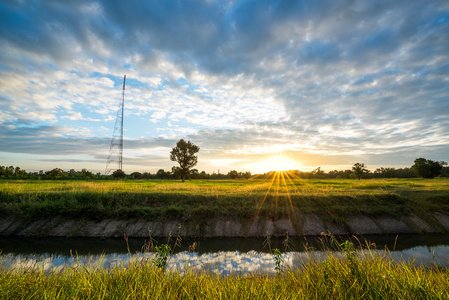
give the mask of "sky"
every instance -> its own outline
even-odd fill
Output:
[[[197,169],[201,171],[226,173],[231,170],[262,172],[289,161],[292,169],[307,171],[320,167],[324,171],[349,169],[357,162],[364,163],[372,171],[379,167],[410,167],[418,157],[449,162],[449,1],[381,1],[263,1],[188,0],[120,1],[63,1],[0,1],[0,165],[13,165],[29,171],[48,170],[56,168],[104,172],[122,94],[123,76],[126,75],[123,168],[125,172],[156,172],[160,169],[169,170],[178,163],[170,161],[169,152],[181,138],[200,147]]]

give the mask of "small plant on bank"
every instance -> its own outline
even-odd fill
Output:
[[[272,253],[273,254],[273,258],[275,262],[275,270],[278,275],[280,275],[284,273],[285,268],[284,263],[285,265],[285,260],[283,259],[282,254],[278,248],[275,248]]]
[[[172,251],[171,247],[167,244],[163,244],[160,246],[155,246],[155,257],[153,261],[156,266],[164,270],[166,269],[168,262],[169,255],[171,255]]]
[[[287,271],[288,267],[287,263],[284,258],[281,251],[277,248],[273,249],[271,247],[271,236],[270,236],[267,231],[266,239],[264,240],[263,247],[268,247],[269,251],[273,256],[273,257],[275,264],[275,268],[274,268],[278,276],[285,274]],[[294,246],[290,238],[289,237],[288,232],[286,232],[286,237],[282,243],[284,247],[284,252],[290,251],[292,250]]]
[[[155,266],[165,271],[167,267],[168,263],[169,257],[173,254],[176,247],[181,247],[181,243],[182,239],[180,234],[181,226],[182,225],[178,225],[178,231],[173,247],[170,245],[172,238],[170,233],[167,239],[167,243],[159,246],[154,244],[158,242],[155,241],[151,235],[151,230],[149,230],[149,242],[144,244],[141,250],[145,253],[154,253],[154,257],[152,261]]]

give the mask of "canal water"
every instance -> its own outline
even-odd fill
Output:
[[[449,266],[449,235],[445,234],[435,235],[397,235],[353,237],[336,237],[334,240],[328,237],[316,237],[288,239],[273,238],[269,239],[245,238],[217,238],[193,240],[181,240],[180,245],[174,247],[175,240],[168,241],[164,239],[155,241],[155,245],[169,243],[174,250],[168,261],[168,269],[182,272],[187,269],[200,271],[204,270],[224,275],[238,273],[243,274],[254,273],[275,274],[275,261],[271,250],[276,248],[281,250],[284,263],[293,268],[300,267],[302,263],[311,259],[319,261],[325,260],[327,254],[344,257],[336,245],[341,244],[348,240],[354,244],[360,256],[372,254],[381,255],[388,259],[411,262],[416,265],[430,265]],[[107,268],[121,265],[125,266],[132,261],[149,261],[155,258],[155,253],[145,251],[145,247],[149,241],[141,238],[117,239],[71,238],[35,238],[0,237],[0,266],[10,268],[41,268],[45,270],[58,270],[66,266],[74,266],[98,268]]]

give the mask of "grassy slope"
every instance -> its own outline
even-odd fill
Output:
[[[59,215],[65,217],[80,217],[92,219],[140,217],[158,219],[174,219],[199,222],[211,217],[219,217],[246,218],[258,215],[275,219],[310,212],[318,213],[324,219],[340,222],[344,222],[349,215],[364,214],[373,216],[384,215],[399,216],[413,212],[421,216],[433,211],[449,212],[449,181],[443,178],[427,179],[344,180],[346,179],[304,180],[278,177],[270,179],[263,179],[216,181],[188,181],[184,183],[173,181],[57,181],[0,181],[0,214],[11,214],[33,219]]]

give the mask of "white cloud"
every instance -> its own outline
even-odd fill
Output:
[[[157,112],[154,112],[151,116],[150,121],[154,123],[158,122],[159,121],[164,118],[165,118],[166,114],[165,112],[161,111]]]
[[[326,155],[364,155],[389,153],[395,163],[394,152],[412,148],[407,154],[411,158],[424,147],[447,161],[449,153],[439,148],[448,144],[449,118],[448,86],[449,70],[447,5],[445,1],[426,2],[350,1],[318,3],[311,1],[273,3],[260,1],[186,3],[181,11],[171,0],[136,6],[119,2],[95,1],[59,4],[38,1],[36,5],[5,4],[0,24],[0,121],[10,134],[18,133],[17,129],[52,127],[62,138],[67,134],[63,129],[69,121],[87,122],[79,128],[91,128],[90,132],[80,131],[80,136],[93,137],[97,131],[112,127],[121,97],[122,75],[127,74],[125,101],[126,132],[132,140],[145,135],[142,128],[169,141],[187,135],[200,140],[210,155],[257,153],[297,151]],[[21,21],[13,26],[11,15]],[[157,123],[167,118],[166,125]]]

